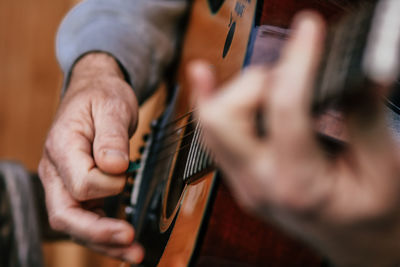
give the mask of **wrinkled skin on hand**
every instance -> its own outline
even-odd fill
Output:
[[[89,247],[113,257],[120,258],[130,262],[140,262],[143,257],[143,249],[137,244],[133,244],[134,230],[127,221],[104,217],[101,200],[105,197],[115,195],[121,192],[126,180],[125,172],[128,167],[129,159],[128,142],[136,127],[138,112],[138,104],[132,88],[126,83],[117,63],[112,57],[102,53],[94,53],[84,56],[74,67],[69,86],[59,108],[53,124],[46,140],[43,154],[39,167],[39,174],[45,190],[50,225],[56,230],[68,233],[77,241]]]
[[[188,72],[196,97],[198,108],[197,114],[204,128],[204,140],[215,156],[217,163],[226,177],[226,181],[241,206],[267,220],[272,219],[284,228],[305,240],[330,258],[339,266],[394,266],[399,263],[400,239],[400,156],[396,145],[386,127],[381,102],[376,109],[371,108],[371,121],[367,128],[363,126],[358,115],[347,116],[345,128],[349,134],[348,147],[336,158],[327,157],[316,137],[314,121],[310,111],[313,81],[318,67],[324,36],[324,22],[316,14],[308,12],[298,16],[294,23],[294,32],[285,49],[279,63],[271,68],[256,67],[249,69],[216,91],[214,75],[206,63],[198,62],[190,65]],[[263,137],[257,135],[254,120],[255,112],[262,108],[264,123],[267,127],[267,134]]]

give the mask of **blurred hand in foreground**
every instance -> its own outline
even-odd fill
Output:
[[[287,44],[277,65],[271,68],[253,67],[216,91],[214,75],[206,63],[198,62],[189,66],[188,73],[196,95],[198,110],[197,114],[204,128],[204,140],[215,156],[217,163],[226,177],[226,181],[241,206],[265,219],[272,219],[289,231],[307,241],[334,261],[337,265],[350,266],[392,266],[399,263],[400,237],[400,156],[384,120],[382,106],[372,111],[370,125],[364,128],[357,115],[346,118],[346,129],[349,134],[349,140],[345,150],[335,158],[328,157],[317,139],[311,109],[312,90],[323,45],[325,27],[321,18],[314,13],[306,12],[297,16],[293,25],[294,32]],[[260,136],[255,126],[255,114],[261,110],[267,130],[265,136]]]

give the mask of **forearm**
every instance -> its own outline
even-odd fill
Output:
[[[140,1],[114,0],[87,0],[76,7],[67,15],[60,27],[57,37],[57,57],[65,75],[64,88],[69,81],[72,68],[81,56],[90,52],[102,51],[112,55],[126,72],[126,76],[137,94],[139,101],[143,101],[156,86],[163,69],[173,58],[175,44],[179,28],[178,23],[183,15],[186,8],[186,1],[182,0],[167,1],[155,0]]]

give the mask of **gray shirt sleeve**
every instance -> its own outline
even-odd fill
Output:
[[[178,23],[185,12],[187,4],[185,0],[86,0],[78,5],[69,12],[61,24],[56,38],[56,52],[59,63],[64,73],[64,89],[68,81],[71,69],[79,57],[91,51],[101,51],[109,53],[116,58],[125,70],[140,102],[148,96],[156,86],[163,69],[172,59],[178,31]]]

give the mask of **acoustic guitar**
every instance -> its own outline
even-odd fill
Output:
[[[194,0],[188,16],[178,67],[172,82],[167,85],[170,93],[167,100],[167,107],[160,117],[152,123],[152,132],[145,137],[145,144],[141,149],[141,161],[139,169],[134,173],[133,185],[127,210],[128,220],[134,225],[136,232],[136,240],[146,248],[146,256],[142,266],[320,266],[324,264],[321,256],[312,249],[281,231],[272,224],[260,220],[242,211],[232,198],[215,168],[210,154],[201,144],[201,124],[193,117],[193,107],[190,102],[190,89],[185,78],[185,67],[191,60],[200,58],[210,62],[215,70],[218,84],[223,83],[241,70],[244,65],[249,63],[252,51],[257,44],[253,38],[271,33],[270,28],[262,28],[265,24],[279,27],[282,31],[273,31],[283,43],[288,32],[283,28],[287,28],[296,12],[305,8],[318,9],[328,21],[336,21],[344,14],[354,11],[357,1],[325,0],[290,1],[286,0]],[[341,133],[337,133],[329,127],[321,127],[333,135],[321,134],[330,148],[339,148],[342,144]],[[327,111],[328,120],[334,125],[341,124],[340,118]],[[330,102],[330,90],[324,92],[320,103]],[[370,16],[363,15],[368,20],[359,22],[361,26],[370,23]],[[343,98],[345,102],[352,99],[351,95]],[[365,38],[366,32],[359,39]],[[322,109],[317,104],[315,109]]]

